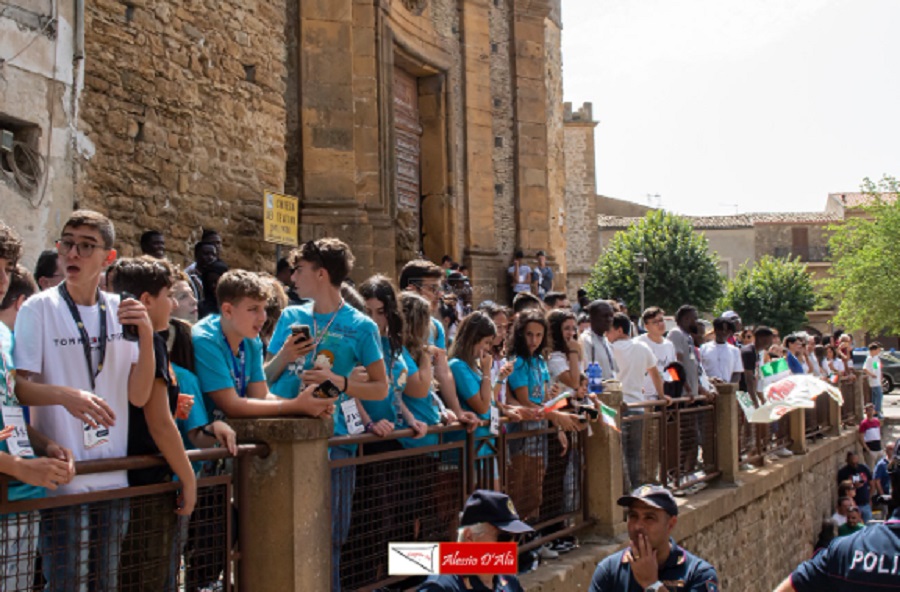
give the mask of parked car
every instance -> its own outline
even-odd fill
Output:
[[[892,351],[883,351],[880,356],[882,363],[882,389],[885,394],[890,393],[896,385],[900,385],[900,352]],[[854,368],[858,370],[862,370],[865,360],[868,355],[868,350],[863,348],[853,349],[852,358]]]

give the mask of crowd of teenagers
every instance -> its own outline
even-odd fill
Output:
[[[117,500],[50,511],[4,515],[2,589],[24,590],[41,580],[48,590],[67,590],[88,572],[100,589],[174,590],[183,563],[187,590],[209,589],[219,577],[219,565],[192,567],[188,557],[216,537],[190,520],[197,498],[197,472],[222,469],[189,463],[185,450],[221,446],[236,454],[236,437],[228,419],[290,416],[333,417],[336,438],[369,433],[382,439],[374,452],[435,445],[440,437],[428,427],[457,422],[480,437],[496,436],[503,416],[509,432],[554,428],[563,454],[600,408],[596,395],[604,381],[618,380],[626,403],[715,397],[717,382],[738,382],[755,395],[761,364],[785,355],[792,370],[851,380],[848,336],[821,345],[806,335],[790,335],[781,342],[774,328],[742,328],[738,314],[728,310],[704,332],[695,306],[681,306],[670,329],[664,311],[652,306],[633,319],[620,301],[589,300],[581,290],[574,305],[553,286],[554,277],[542,251],[532,269],[518,251],[508,271],[513,297],[510,307],[486,300],[474,309],[466,270],[446,256],[440,265],[420,258],[402,267],[397,284],[378,274],[356,285],[349,279],[355,261],[349,245],[333,237],[307,241],[278,262],[275,275],[230,268],[222,261],[223,240],[216,231],[205,231],[184,271],[167,260],[163,233],[148,230],[141,238],[141,257],[117,258],[113,224],[100,213],[80,210],[67,219],[55,248],[41,253],[33,275],[19,264],[23,244],[14,231],[0,222],[0,349],[4,429],[0,446],[0,471],[12,477],[10,501],[176,481],[181,483],[176,509],[166,499],[138,504]],[[547,436],[510,442],[509,491],[523,519],[537,519],[547,464]],[[348,537],[357,475],[353,465],[342,465],[331,473],[333,590],[340,590],[341,549]],[[164,468],[76,475],[74,461],[160,453],[168,463]],[[641,484],[641,436],[623,433],[623,456],[630,484]],[[550,559],[571,548],[571,541],[559,540],[536,551],[537,559]],[[332,461],[357,456],[357,446],[332,442],[328,455]],[[879,452],[870,423],[861,431],[867,451]],[[82,540],[87,519],[103,526],[91,528],[89,546]],[[877,381],[880,367],[867,363],[870,380]],[[699,450],[684,461],[687,469],[695,468]],[[388,437],[397,430],[410,430],[410,437]],[[856,506],[865,506],[856,486]],[[880,396],[869,420],[880,411]],[[561,486],[572,488],[568,474]]]

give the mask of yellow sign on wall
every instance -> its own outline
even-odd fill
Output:
[[[284,245],[298,246],[298,225],[299,201],[297,197],[283,195],[266,191],[264,195],[264,241]]]

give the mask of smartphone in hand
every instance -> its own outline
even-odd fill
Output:
[[[123,324],[123,337],[126,341],[135,342],[139,341],[138,329],[136,325],[130,324]],[[129,292],[124,291],[119,294],[122,301],[127,299],[138,300],[135,296]]]
[[[309,325],[301,324],[292,324],[290,327],[291,334],[292,334],[294,343],[298,343],[301,341],[306,341],[310,339],[311,334]]]
[[[313,397],[321,399],[331,399],[339,397],[341,393],[340,389],[330,381],[326,380],[317,387],[313,392]]]

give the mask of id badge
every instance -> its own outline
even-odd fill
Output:
[[[499,428],[500,426],[500,414],[499,409],[496,404],[491,404],[490,411],[490,433],[494,436],[498,436],[500,432]]]
[[[365,429],[362,424],[358,407],[355,399],[350,398],[340,404],[347,428],[350,435],[359,435],[364,433]]]
[[[2,409],[2,414],[4,426],[14,426],[14,432],[7,441],[10,453],[15,456],[24,457],[34,457],[35,455],[28,436],[27,427],[24,417],[24,411],[22,407],[18,406],[8,406],[4,405]]]
[[[85,449],[90,449],[99,447],[108,444],[110,441],[110,435],[109,428],[100,425],[96,428],[91,427],[88,423],[83,423],[83,441]]]

